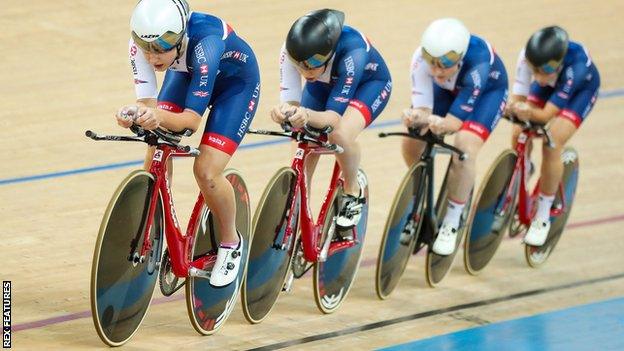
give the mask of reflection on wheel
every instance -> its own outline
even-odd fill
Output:
[[[427,185],[425,179],[425,163],[417,163],[411,167],[403,179],[397,191],[389,212],[385,226],[377,260],[376,279],[376,288],[377,296],[381,299],[386,299],[391,294],[398,284],[402,276],[408,261],[412,254],[422,223]]]
[[[91,288],[90,292],[92,315],[96,330],[103,342],[111,346],[119,346],[129,340],[139,327],[148,310],[158,276],[158,267],[160,262],[163,238],[163,219],[162,200],[158,195],[152,227],[149,234],[153,249],[142,259],[139,255],[143,244],[146,221],[154,188],[154,179],[148,172],[138,170],[131,173],[120,185],[113,196],[102,220],[94,254],[91,276]]]
[[[364,188],[365,203],[362,208],[362,214],[359,223],[352,230],[356,231],[357,235],[357,241],[356,245],[346,249],[338,251],[328,256],[326,261],[320,261],[315,264],[314,269],[314,284],[315,300],[318,308],[324,313],[331,313],[338,309],[342,302],[346,298],[355,278],[361,258],[361,254],[365,238],[366,233],[369,203],[369,194],[368,185]],[[341,191],[336,191],[331,207],[327,213],[321,236],[321,242],[330,234],[332,238],[345,237],[350,235],[341,235],[335,225],[335,219],[339,210],[339,200]],[[358,184],[368,184],[365,173],[360,169],[357,175],[360,179]]]
[[[273,307],[280,293],[289,269],[294,250],[298,224],[299,211],[298,200],[294,190],[294,183],[297,177],[292,169],[286,167],[279,170],[269,182],[262,196],[255,214],[253,224],[253,237],[246,279],[243,283],[242,294],[242,301],[244,314],[249,323],[259,323],[267,316]],[[288,223],[287,219],[292,206],[294,200],[295,204],[292,223]],[[284,240],[287,228],[291,229],[292,233],[286,243]]]
[[[464,263],[467,272],[474,275],[479,273],[491,260],[499,246],[513,214],[515,194],[510,188],[517,156],[513,150],[506,150],[496,159],[484,178],[476,198],[476,205],[468,220],[466,232],[466,238],[464,248]]]

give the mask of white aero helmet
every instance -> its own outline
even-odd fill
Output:
[[[421,40],[422,54],[424,59],[432,66],[437,66],[441,68],[448,68],[454,65],[464,57],[469,45],[470,33],[463,23],[457,19],[453,18],[443,18],[434,21],[427,27],[422,36]]]
[[[189,6],[185,0],[140,0],[134,10],[130,22],[134,42],[142,49],[146,51],[162,53],[171,50],[179,45],[184,37],[186,30],[189,13]]]

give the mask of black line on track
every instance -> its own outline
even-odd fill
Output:
[[[257,351],[274,350],[312,342],[356,333],[369,330],[381,328],[392,325],[405,322],[462,310],[495,304],[501,302],[523,298],[552,292],[572,288],[615,280],[624,278],[624,273],[615,274],[615,275],[579,281],[551,287],[532,290],[489,299],[482,300],[418,313],[381,321],[335,331],[272,344],[250,349],[247,351]]]

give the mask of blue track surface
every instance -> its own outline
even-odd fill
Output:
[[[624,297],[611,300],[574,307],[554,312],[546,313],[524,318],[501,322],[395,346],[382,349],[388,351],[411,350],[454,350],[503,351],[554,350],[568,351],[585,350],[597,351],[614,350],[624,350]]]

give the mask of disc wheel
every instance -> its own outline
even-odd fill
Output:
[[[515,193],[510,189],[517,157],[513,150],[506,150],[498,156],[486,174],[478,192],[476,196],[476,205],[470,215],[466,225],[466,238],[464,244],[464,265],[467,272],[473,275],[480,273],[492,259],[500,244],[514,212]]]
[[[215,287],[209,284],[209,279],[201,277],[187,277],[186,282],[186,298],[188,315],[195,330],[202,335],[209,335],[214,333],[223,326],[233,309],[246,273],[250,243],[250,212],[249,197],[246,185],[242,177],[238,171],[227,169],[224,176],[231,184],[234,190],[236,209],[236,228],[244,240],[240,267],[237,278],[229,285],[222,287]],[[197,230],[194,240],[191,256],[193,261],[206,255],[216,255],[220,239],[220,234],[216,225],[216,219],[205,205],[201,209],[202,215],[197,219],[201,222],[196,226]],[[207,266],[204,270],[211,271],[213,267]]]
[[[426,193],[425,163],[417,163],[410,168],[401,182],[390,207],[390,211],[386,221],[377,259],[376,278],[376,294],[381,299],[387,299],[397,286],[402,276],[416,244],[422,223]]]
[[[562,186],[558,192],[553,203],[553,208],[557,209],[561,212],[556,216],[551,216],[551,227],[544,245],[538,247],[525,244],[525,259],[530,267],[537,268],[544,264],[555,248],[563,232],[570,215],[575,197],[579,174],[579,162],[578,153],[573,148],[567,147],[562,153],[561,159],[564,166],[564,171],[561,183]]]
[[[357,175],[360,184],[367,184],[364,188],[364,195],[366,200],[362,208],[361,217],[357,225],[352,229],[347,229],[355,232],[351,233],[353,237],[357,237],[357,241],[354,246],[329,254],[326,260],[317,262],[314,266],[314,285],[315,301],[320,311],[327,314],[337,310],[348,294],[355,278],[359,266],[366,233],[369,202],[368,180],[364,172],[360,168]],[[349,236],[344,233],[340,233],[336,225],[335,220],[339,210],[339,201],[342,191],[335,191],[331,206],[326,215],[321,237],[321,244],[328,235],[333,240]]]
[[[292,257],[295,250],[295,241],[297,234],[299,211],[298,199],[295,190],[296,174],[291,168],[283,167],[270,180],[261,198],[253,219],[253,239],[246,278],[242,287],[242,303],[244,315],[249,322],[253,324],[262,322],[269,314],[278,298],[290,267]],[[293,200],[295,205],[291,223],[287,220],[292,208]],[[292,232],[287,241],[283,242],[288,227]]]
[[[149,234],[152,248],[145,257],[140,257],[151,199],[154,189],[154,177],[150,174],[140,169],[129,174],[120,184],[110,201],[102,220],[94,252],[91,274],[90,298],[93,321],[97,332],[103,342],[110,346],[120,346],[127,342],[138,329],[147,313],[157,281],[163,243],[163,213],[161,197],[157,197],[155,212]]]

